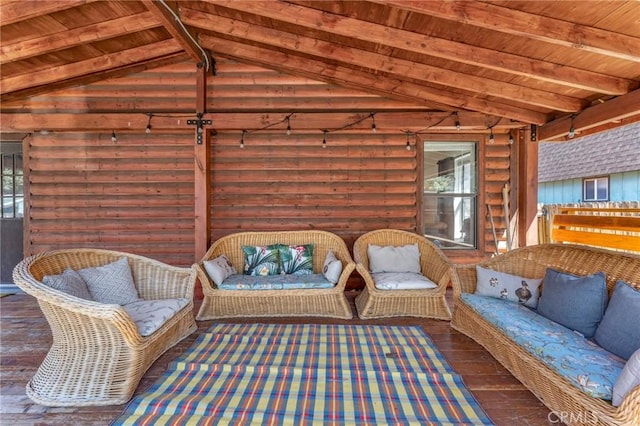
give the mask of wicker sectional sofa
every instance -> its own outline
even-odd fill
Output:
[[[495,324],[487,313],[480,314],[470,297],[476,291],[478,271],[475,266],[527,278],[544,277],[547,268],[579,276],[605,272],[606,285],[610,298],[618,281],[623,281],[635,289],[640,289],[640,256],[607,250],[567,244],[546,244],[516,249],[478,264],[470,265],[456,265],[452,280],[454,295],[454,310],[451,325],[483,346],[551,410],[550,421],[578,424],[640,425],[640,385],[633,388],[624,398],[619,406],[614,406],[610,401],[590,396],[549,365],[547,357],[544,362],[510,337],[503,327]],[[526,310],[517,303],[510,303],[522,310]],[[542,295],[546,291],[542,281]]]
[[[197,316],[197,320],[207,320],[221,318],[247,317],[311,316],[349,319],[353,317],[352,309],[344,293],[347,280],[355,268],[354,263],[344,241],[338,236],[330,232],[319,230],[305,230],[301,231],[271,232],[243,232],[227,235],[215,241],[200,261],[194,265],[203,288],[204,299]],[[322,273],[327,252],[332,251],[342,265],[342,271],[336,283],[330,288],[274,289],[259,290],[247,289],[222,289],[218,287],[205,270],[204,262],[225,255],[237,271],[243,271],[245,258],[242,246],[267,246],[276,244],[291,245],[302,245],[313,244],[313,273]]]

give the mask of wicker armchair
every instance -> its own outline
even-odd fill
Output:
[[[244,232],[227,235],[214,242],[198,264],[193,265],[203,286],[204,299],[197,316],[198,321],[220,318],[242,317],[311,316],[350,319],[353,315],[349,303],[344,294],[346,283],[355,266],[344,241],[338,236],[330,232],[318,230],[303,230],[279,232]],[[203,262],[224,254],[238,271],[242,271],[244,263],[243,245],[268,245],[277,243],[284,244],[314,244],[313,269],[315,273],[322,272],[324,259],[330,249],[342,263],[343,269],[338,281],[333,288],[323,289],[252,290],[220,290],[209,277],[204,268]]]
[[[363,278],[366,284],[362,293],[356,297],[356,305],[359,317],[364,319],[403,316],[425,317],[446,320],[451,320],[451,312],[445,298],[446,289],[449,282],[452,265],[442,251],[424,237],[420,235],[406,231],[391,229],[378,229],[362,235],[354,242],[353,252],[357,270]],[[439,286],[437,288],[416,290],[381,290],[376,287],[370,272],[367,248],[371,244],[381,246],[401,246],[418,243],[420,253],[421,273]]]
[[[144,373],[160,355],[196,330],[193,312],[193,292],[196,276],[192,269],[175,267],[137,255],[113,251],[93,249],[71,249],[45,252],[26,258],[14,268],[13,277],[15,284],[27,293],[35,297],[50,326],[53,338],[52,347],[26,388],[27,395],[35,402],[47,406],[84,406],[122,404],[130,399]],[[189,298],[189,303],[148,337],[140,336],[136,325],[121,306],[84,300],[53,289],[41,282],[44,276],[60,274],[67,266],[75,270],[110,263],[124,256],[127,257],[139,296],[146,300],[177,298]]]

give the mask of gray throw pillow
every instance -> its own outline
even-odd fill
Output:
[[[476,265],[476,272],[477,278],[475,294],[492,297],[519,303],[531,308],[535,308],[538,303],[539,293],[539,289],[542,279],[536,278],[527,278],[518,276],[481,267]]]
[[[102,266],[81,269],[78,272],[86,283],[89,291],[94,300],[101,303],[123,305],[140,300],[137,290],[135,286],[127,257],[123,257],[116,261]]]
[[[625,397],[631,390],[640,385],[640,349],[632,354],[625,365],[613,388],[612,405],[617,407],[622,403]]]
[[[77,272],[70,268],[66,268],[62,274],[58,275],[50,275],[44,276],[42,282],[50,287],[64,292],[72,296],[92,301],[93,299],[84,280]]]
[[[543,316],[572,330],[579,332],[587,338],[593,337],[607,307],[608,297],[604,272],[599,272],[595,274],[584,276],[577,276],[547,268],[543,283],[542,293],[538,305],[538,313]]]
[[[600,324],[595,332],[594,339],[601,347],[625,359],[629,359],[634,352],[640,348],[640,290],[636,290],[622,281],[618,281],[615,288],[608,306]]]

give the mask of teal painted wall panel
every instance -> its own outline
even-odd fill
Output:
[[[582,202],[582,179],[572,179],[560,181],[539,183],[538,192],[538,203],[545,204],[554,204],[577,203]],[[614,202],[627,201],[640,201],[640,171],[630,171],[632,172],[619,173],[610,175],[610,201]]]
[[[614,201],[640,201],[640,171],[635,171],[631,172],[627,172],[614,175],[611,176],[611,181],[610,186],[613,198],[614,187],[616,192]],[[614,186],[614,176],[616,180]]]

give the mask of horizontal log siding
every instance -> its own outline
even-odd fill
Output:
[[[110,134],[67,134],[36,135],[31,136],[28,150],[30,204],[28,226],[28,255],[47,250],[80,247],[95,247],[129,252],[153,258],[177,266],[190,266],[194,260],[194,180],[193,135],[129,134],[118,135],[118,143],[112,143]]]
[[[245,135],[245,149],[239,148],[240,133],[225,132],[214,138],[212,150],[212,239],[234,232],[320,229],[336,233],[344,239],[350,247],[359,235],[373,229],[388,227],[416,231],[416,190],[417,178],[415,148],[407,152],[403,136],[363,134],[330,134],[326,136],[327,148],[322,148],[323,133],[308,134],[256,133]]]

